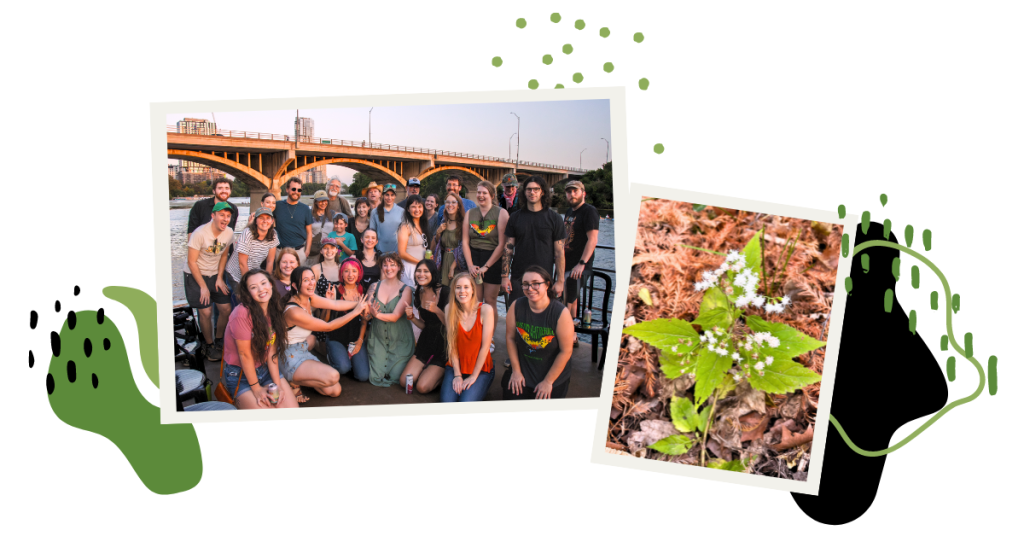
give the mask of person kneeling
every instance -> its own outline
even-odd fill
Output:
[[[441,386],[441,402],[466,402],[483,400],[494,376],[490,346],[495,324],[495,312],[489,304],[479,302],[474,281],[470,274],[463,272],[456,275],[451,284],[452,301],[445,310],[449,360]]]
[[[514,301],[506,316],[506,339],[511,368],[507,369],[501,380],[504,400],[564,398],[568,391],[570,372],[569,360],[573,349],[574,327],[568,308],[556,301],[550,274],[542,268],[531,265],[524,273],[522,280],[523,297]]]

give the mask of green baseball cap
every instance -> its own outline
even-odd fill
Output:
[[[395,184],[391,183],[387,183],[383,187],[382,193],[390,190],[391,191],[395,191],[397,194],[397,189]]]
[[[212,214],[213,213],[224,210],[232,210],[233,207],[227,202],[222,201],[215,204],[212,210]]]

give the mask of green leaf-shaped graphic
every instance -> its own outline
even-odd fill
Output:
[[[705,348],[700,351],[697,362],[696,375],[695,402],[699,405],[705,401],[721,383],[727,371],[732,367],[733,359],[727,354],[723,356]]]
[[[688,353],[699,344],[699,336],[690,323],[680,319],[657,319],[649,321],[638,323],[623,329],[623,332],[660,349],[674,354],[681,355]]]
[[[692,448],[693,444],[693,440],[687,436],[683,435],[673,435],[665,438],[651,445],[650,448],[669,455],[680,455],[684,454]]]

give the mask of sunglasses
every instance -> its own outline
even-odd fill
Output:
[[[301,188],[290,188],[289,191],[296,192],[302,191],[301,190]]]

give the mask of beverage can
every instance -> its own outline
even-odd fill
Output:
[[[280,391],[278,386],[274,383],[270,383],[267,387],[267,391],[272,403],[272,404],[276,405],[278,403],[280,396]]]
[[[356,344],[357,343],[353,342],[348,345],[348,350],[350,357],[355,352],[355,348]]]
[[[583,326],[589,328],[592,322],[592,313],[590,309],[585,309],[583,313],[583,318],[582,322]]]
[[[405,384],[406,394],[412,394],[413,390],[413,374],[407,374],[405,378]]]
[[[483,277],[482,275],[478,273],[475,277],[475,283],[478,285],[482,285],[483,283]]]
[[[433,256],[432,251],[428,250],[426,250],[424,254],[424,258],[428,260],[432,260]]]

